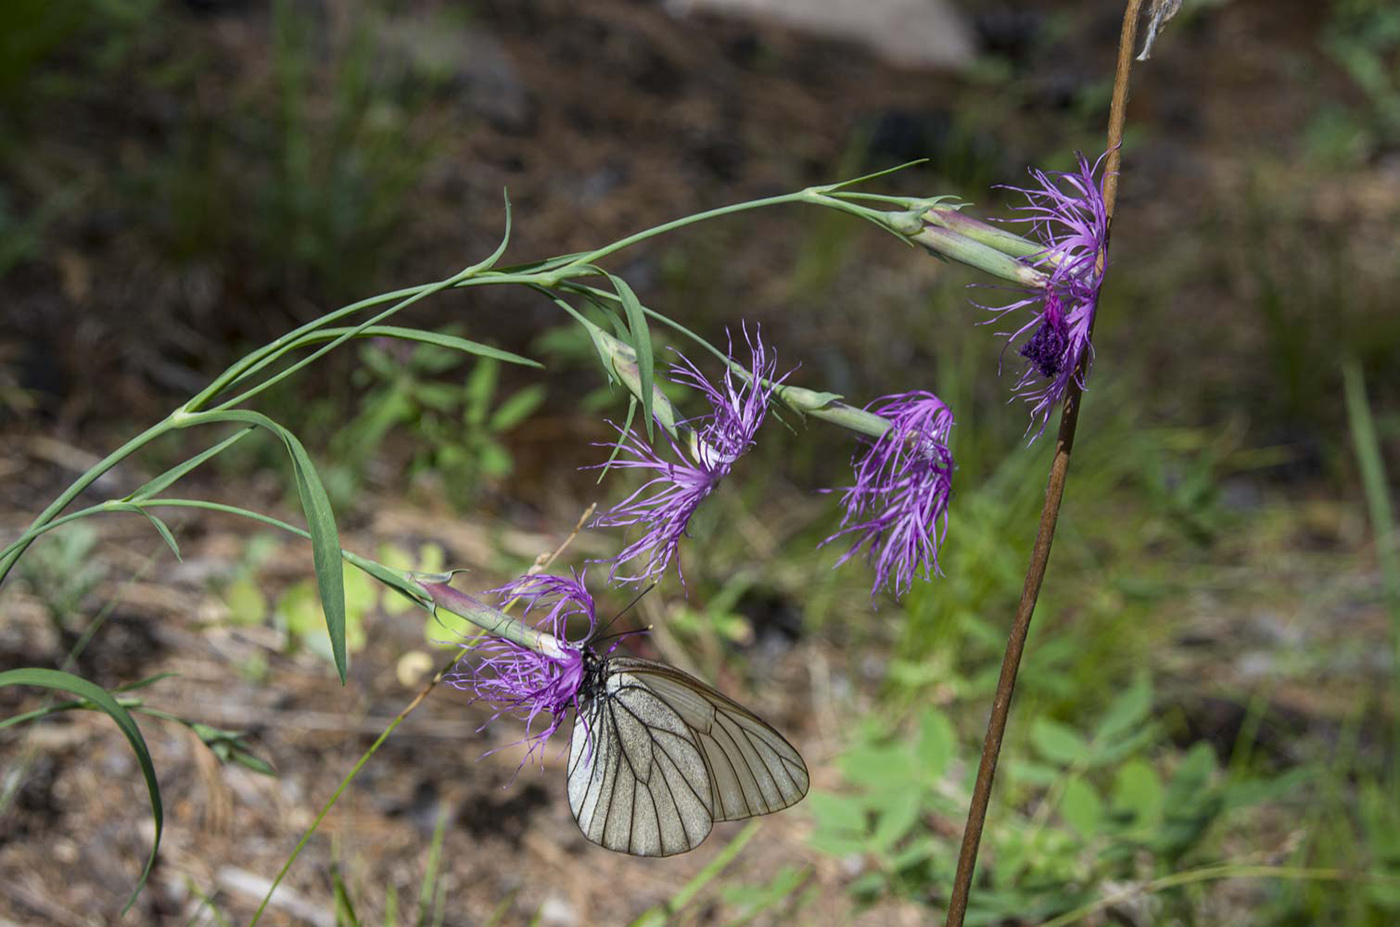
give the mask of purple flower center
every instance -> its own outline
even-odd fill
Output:
[[[1048,292],[1045,301],[1045,309],[1040,324],[1030,339],[1017,352],[1029,361],[1042,376],[1048,378],[1055,378],[1064,368],[1069,340],[1069,333],[1059,299],[1053,292]]]

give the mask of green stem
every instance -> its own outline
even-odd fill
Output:
[[[34,530],[47,524],[93,483],[128,456],[169,431],[174,427],[172,416],[150,427],[112,452],[83,474],[43,511],[31,524],[25,536],[29,538],[10,545],[0,560],[0,585],[4,582],[14,564],[25,551],[36,535],[30,536]]]
[[[464,277],[460,274],[423,288],[367,320],[246,391],[218,405],[213,411],[224,411],[244,403],[305,367],[366,329],[392,316],[408,306],[459,283]],[[266,358],[246,374],[251,375],[263,366],[276,360],[281,354],[274,354]],[[323,317],[317,327],[321,327],[329,320]],[[298,338],[289,343],[294,346]],[[462,274],[471,273],[470,268]]]
[[[5,581],[18,558],[50,522],[95,481],[133,453],[174,428],[191,424],[186,417],[198,412],[228,388],[260,372],[297,345],[307,335],[362,310],[390,302],[395,305],[240,394],[219,404],[214,411],[224,411],[247,401],[333,350],[358,332],[435,293],[451,288],[514,283],[551,288],[569,277],[596,273],[590,265],[602,258],[660,234],[711,219],[775,205],[805,203],[837,209],[882,225],[879,212],[827,195],[834,187],[813,187],[798,192],[729,205],[671,221],[634,234],[588,253],[543,262],[530,272],[493,272],[491,268],[504,249],[505,243],[490,257],[442,281],[391,291],[348,304],[295,329],[238,360],[172,414],[122,445],[77,479],[32,522],[22,539],[7,546],[0,558],[0,585]],[[721,353],[684,328],[680,329],[723,358]],[[674,325],[662,316],[650,314]]]
[[[249,923],[251,927],[257,924],[277,889],[296,860],[340,797],[373,755],[409,713],[427,693],[427,689],[391,722],[354,765],[322,807],[276,876]]]
[[[562,266],[555,272],[567,276],[567,271],[578,266],[590,264],[633,245],[660,234],[704,221],[754,209],[777,205],[800,202],[809,198],[809,191],[795,192],[726,206],[677,219],[634,234],[590,252],[578,256]]]
[[[548,656],[559,657],[563,652],[558,641],[554,636],[527,625],[444,583],[422,581],[420,585],[430,594],[435,604],[467,620],[488,633]]]
[[[437,284],[425,284],[376,295],[342,307],[297,328],[289,332],[267,345],[252,352],[233,364],[183,406],[185,411],[197,411],[213,398],[235,383],[255,373],[295,344],[302,337],[340,319],[370,307],[410,297],[432,287]]]

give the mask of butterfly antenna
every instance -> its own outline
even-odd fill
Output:
[[[607,624],[600,630],[599,635],[595,635],[592,639],[595,643],[603,639],[600,635],[605,632],[624,615],[630,610],[649,592],[658,585],[654,582],[639,593],[628,604],[609,620]]]

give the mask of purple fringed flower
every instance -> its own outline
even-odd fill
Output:
[[[754,445],[754,435],[764,419],[775,381],[776,358],[770,357],[758,335],[745,335],[751,351],[751,378],[739,378],[727,367],[719,384],[710,383],[690,361],[678,353],[679,362],[671,367],[671,380],[703,392],[711,403],[712,413],[682,423],[688,428],[688,448],[666,435],[676,462],[663,458],[662,453],[634,431],[623,432],[618,458],[603,466],[649,471],[653,474],[639,489],[608,511],[598,516],[593,524],[598,527],[644,526],[644,533],[615,556],[609,579],[638,583],[661,574],[671,562],[695,510],[729,472],[734,462]],[[618,576],[620,564],[639,558],[644,561],[640,570],[632,575]]]
[[[492,722],[505,714],[525,720],[527,734],[519,743],[530,744],[521,765],[559,729],[571,707],[576,707],[577,694],[585,676],[583,648],[570,643],[567,633],[570,618],[586,618],[588,631],[577,640],[586,642],[596,627],[595,603],[580,579],[542,574],[522,577],[495,590],[503,604],[518,598],[525,604],[525,615],[537,607],[549,606],[548,614],[535,625],[552,636],[558,646],[556,653],[542,653],[489,633],[468,648],[480,658],[470,666],[444,679],[449,685],[470,692],[496,709]],[[548,725],[535,731],[535,720],[542,715],[548,716]]]
[[[938,571],[937,551],[945,536],[954,462],[947,443],[954,419],[946,405],[930,392],[918,391],[886,396],[868,408],[890,422],[890,428],[853,457],[855,484],[842,491],[843,518],[841,529],[823,541],[823,545],[845,535],[856,535],[852,546],[837,563],[844,564],[864,545],[876,571],[872,595],[882,586],[889,586],[897,597],[907,592],[918,572],[926,579]]]
[[[1041,421],[1034,438],[1042,434],[1052,408],[1063,396],[1081,361],[1087,355],[1079,385],[1082,389],[1093,357],[1090,334],[1102,282],[1108,223],[1101,182],[1095,178],[1103,159],[1091,166],[1083,154],[1077,154],[1078,170],[1070,172],[1029,171],[1038,186],[1033,188],[1008,187],[1026,196],[1029,204],[1018,208],[1032,225],[1031,234],[1045,245],[1045,249],[1027,260],[1048,270],[1049,281],[1045,288],[1027,291],[1025,297],[1003,307],[990,307],[999,317],[1023,308],[1030,308],[1036,317],[1008,335],[1008,346],[1030,333],[1017,352],[1029,362],[1015,387],[1015,394],[1031,403],[1032,426]]]

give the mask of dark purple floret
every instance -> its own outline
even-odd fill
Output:
[[[1046,296],[1046,310],[1036,331],[1019,349],[1020,356],[1025,357],[1042,376],[1048,378],[1055,378],[1063,368],[1069,340],[1063,313],[1059,311],[1057,297],[1052,293]]]
[[[1108,222],[1101,181],[1097,176],[1103,157],[1092,166],[1080,153],[1077,170],[1070,172],[1029,171],[1037,186],[1029,188],[1010,188],[1025,195],[1029,203],[1019,209],[1031,225],[1031,235],[1044,243],[1045,250],[1027,260],[1050,275],[1046,288],[1027,291],[1013,303],[992,309],[1000,318],[1026,308],[1035,316],[1008,336],[1008,346],[1029,334],[1017,352],[1029,362],[1014,391],[1032,404],[1032,428],[1039,422],[1035,437],[1042,433],[1053,406],[1059,401],[1073,378],[1082,389],[1093,359],[1090,335],[1103,278]]]
[[[560,728],[570,708],[575,708],[578,691],[584,680],[584,656],[581,642],[588,640],[596,626],[595,604],[580,579],[542,574],[522,577],[494,591],[503,604],[516,599],[523,601],[526,615],[536,608],[549,607],[548,613],[535,625],[554,639],[548,653],[536,651],[500,637],[487,634],[466,648],[478,659],[443,680],[457,688],[467,690],[496,709],[491,720],[507,715],[525,720],[527,734],[519,743],[530,744],[521,766]],[[568,627],[571,619],[580,619],[587,624],[587,631],[574,637],[578,644],[569,642]],[[544,727],[536,730],[536,723],[542,716],[547,720]]]
[[[600,527],[643,526],[643,534],[614,557],[610,578],[624,582],[641,582],[662,574],[674,557],[694,511],[730,471],[735,461],[753,446],[755,434],[764,419],[773,388],[776,359],[769,356],[757,333],[751,336],[745,331],[751,354],[750,377],[739,377],[728,367],[718,384],[709,382],[683,355],[671,369],[671,380],[702,391],[710,401],[712,412],[685,422],[686,447],[666,435],[671,454],[666,455],[634,431],[621,432],[620,452],[609,467],[641,470],[651,474],[643,485],[613,508],[597,517],[593,524]],[[630,575],[619,574],[620,565],[638,559],[642,566]]]
[[[842,490],[842,504],[845,509],[841,529],[821,543],[854,534],[854,543],[838,562],[838,566],[851,558],[863,546],[876,571],[872,594],[887,585],[897,597],[908,591],[916,574],[928,579],[938,571],[937,551],[945,536],[954,462],[947,443],[954,419],[946,405],[930,392],[918,391],[884,397],[868,408],[891,423],[884,436],[868,441],[864,449],[853,457],[854,485]]]

